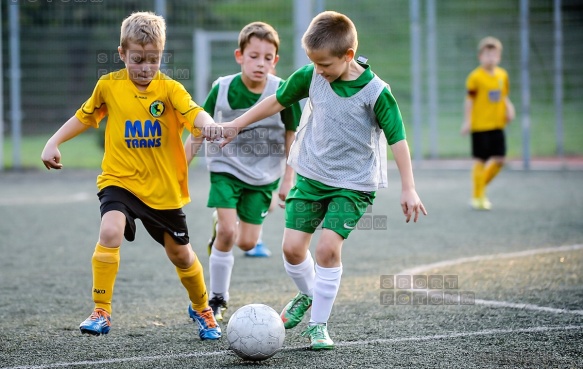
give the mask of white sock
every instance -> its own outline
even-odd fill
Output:
[[[221,294],[226,302],[229,298],[229,290],[232,271],[234,263],[234,257],[232,251],[226,252],[220,251],[213,247],[211,250],[211,254],[209,258],[210,284],[210,293],[209,298],[212,298],[216,295]]]
[[[261,229],[258,239],[256,244],[258,244],[262,243],[262,240],[263,230]]]
[[[340,267],[324,268],[316,264],[315,270],[314,295],[311,310],[310,324],[317,323],[327,323],[331,313],[333,305],[339,289],[342,272],[342,264]]]
[[[315,274],[314,267],[314,262],[310,252],[308,250],[307,255],[305,260],[299,264],[293,265],[286,261],[284,256],[284,266],[286,271],[288,275],[294,282],[300,292],[309,296],[313,296],[314,290],[313,291]]]

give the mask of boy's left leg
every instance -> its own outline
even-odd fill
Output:
[[[316,250],[315,282],[314,283],[314,295],[309,326],[303,333],[304,336],[309,336],[311,341],[311,346],[312,350],[330,349],[334,348],[334,343],[328,335],[327,327],[327,323],[331,314],[332,308],[339,289],[342,273],[341,250],[344,238],[334,231],[327,229],[323,229]]]
[[[485,184],[487,185],[496,177],[503,167],[504,165],[504,157],[492,157],[487,163],[484,169],[485,174],[484,175]]]
[[[497,175],[503,167],[505,161],[506,151],[506,143],[505,134],[503,130],[496,130],[491,133],[491,138],[489,157],[484,170],[484,177],[485,185],[488,185]]]
[[[245,252],[245,256],[250,257],[271,257],[271,252],[267,246],[263,241],[262,237],[263,233],[262,228],[260,232],[255,246],[251,249]],[[274,210],[277,205],[278,200],[277,199],[277,195],[274,194],[271,199],[271,202],[268,211],[269,214]]]
[[[239,230],[236,244],[245,252],[245,256],[250,257],[267,257],[271,256],[271,252],[263,242],[262,237],[263,230],[261,224],[252,224],[241,221],[239,223]]]
[[[224,312],[227,308],[229,297],[229,291],[232,272],[235,260],[233,254],[232,249],[237,237],[237,217],[236,210],[232,208],[217,208],[218,220],[217,235],[210,254],[209,261],[209,275],[210,285],[209,304],[213,311],[216,320],[222,321]]]
[[[314,292],[310,323],[303,335],[310,336],[312,350],[334,349],[334,343],[328,336],[327,323],[331,314],[332,308],[340,286],[342,271],[341,251],[344,241],[357,226],[361,218],[374,201],[375,193],[367,193],[342,189],[338,189],[328,206],[322,224],[322,232],[316,248],[316,258]]]
[[[257,224],[249,223],[243,220],[239,220],[238,225],[237,237],[235,244],[242,250],[246,252],[253,250],[261,236],[262,230],[262,224]]]
[[[221,338],[221,329],[214,317],[212,310],[209,306],[207,292],[202,265],[193,250],[190,244],[183,245],[179,245],[169,234],[165,233],[164,238],[165,250],[171,262],[175,265],[177,273],[183,286],[187,290],[191,303],[188,308],[189,315],[198,325],[199,336],[202,340],[209,339],[213,340]]]
[[[250,257],[263,257],[261,258],[269,257],[271,256],[271,252],[268,247],[267,247],[263,241],[262,236],[263,234],[262,229],[255,245],[252,249],[245,251],[245,256]]]

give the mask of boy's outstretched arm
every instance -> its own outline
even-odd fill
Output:
[[[48,170],[53,169],[62,169],[61,156],[58,146],[63,143],[75,137],[89,128],[91,126],[83,124],[76,116],[73,116],[48,140],[41,154],[41,159]]]
[[[278,102],[275,95],[271,95],[252,108],[242,115],[231,122],[220,124],[224,128],[223,135],[224,139],[219,146],[223,147],[234,139],[240,131],[249,125],[262,119],[266,118],[282,111],[285,107]]]
[[[409,148],[406,140],[402,140],[390,146],[400,174],[402,187],[401,202],[402,211],[406,218],[406,222],[409,222],[414,213],[413,219],[415,223],[418,219],[420,212],[427,216],[427,212],[416,191],[413,174]]]
[[[198,112],[194,121],[194,126],[201,129],[203,135],[206,139],[210,141],[218,139],[222,137],[223,128],[213,120],[213,119],[206,111],[202,110]]]

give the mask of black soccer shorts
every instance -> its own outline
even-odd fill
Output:
[[[153,239],[164,247],[164,233],[168,233],[178,244],[185,245],[189,243],[188,229],[185,215],[181,208],[168,210],[160,210],[154,209],[148,206],[128,190],[117,186],[109,186],[104,188],[97,194],[101,203],[100,208],[101,216],[110,211],[115,210],[122,212],[126,217],[126,223],[124,232],[124,236],[126,240],[131,242],[135,239],[136,229],[135,219],[140,219],[147,231]]]

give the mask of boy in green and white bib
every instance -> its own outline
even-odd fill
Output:
[[[351,20],[343,14],[327,10],[315,17],[303,37],[302,44],[312,64],[299,69],[272,95],[232,122],[223,124],[225,140],[220,144],[226,149],[229,143],[251,124],[280,111],[301,99],[309,97],[309,102],[290,152],[288,163],[299,174],[296,184],[290,191],[286,200],[286,226],[283,237],[284,268],[300,292],[282,309],[281,317],[286,328],[293,328],[301,321],[308,308],[312,307],[309,325],[302,335],[309,336],[312,350],[331,349],[335,346],[328,333],[327,324],[339,288],[342,271],[341,250],[344,241],[356,226],[367,207],[373,203],[376,189],[386,186],[386,140],[390,146],[401,177],[401,206],[407,222],[412,219],[416,222],[420,213],[427,213],[415,189],[410,154],[399,108],[387,84],[375,75],[363,59],[356,60],[357,32]],[[317,244],[315,266],[309,248],[313,233],[321,223],[322,232]]]

